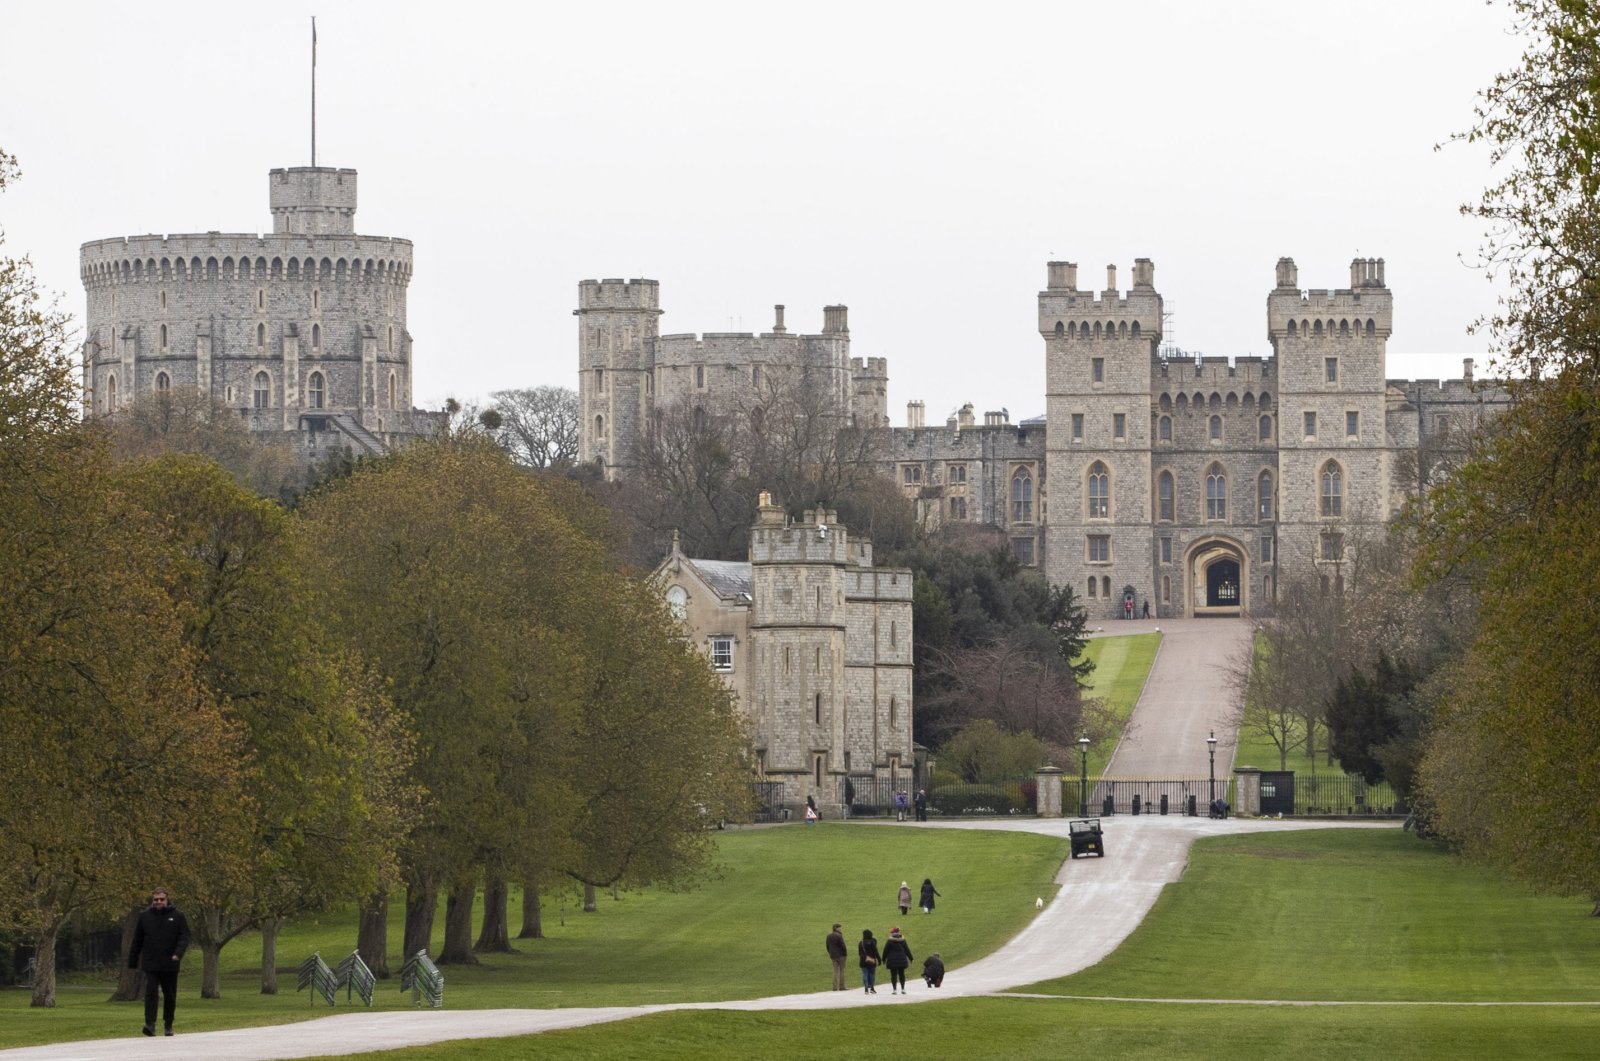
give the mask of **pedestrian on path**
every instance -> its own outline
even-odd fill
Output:
[[[826,950],[831,962],[833,975],[833,990],[845,990],[845,963],[848,952],[842,932],[842,923],[834,923],[830,932],[825,939]]]
[[[929,988],[937,988],[942,987],[942,981],[944,977],[945,968],[939,953],[934,953],[924,961],[922,974]]]
[[[181,960],[190,943],[190,931],[184,914],[171,904],[167,889],[157,888],[152,891],[151,905],[139,915],[128,959],[128,967],[140,969],[145,975],[145,1019],[142,1029],[144,1036],[154,1036],[158,991],[161,995],[164,1034],[172,1037],[176,1002],[176,987]]]
[[[905,792],[902,790],[894,793],[894,803],[896,810],[896,816],[897,822],[904,822],[906,819],[906,813],[908,809],[908,798]]]
[[[877,968],[882,960],[879,952],[878,945],[870,929],[864,929],[858,945],[858,959],[860,967],[864,993],[875,994],[875,980]]]
[[[898,903],[900,914],[903,916],[907,915],[912,901],[912,893],[907,881],[903,881],[898,892]]]
[[[931,913],[935,906],[935,896],[942,897],[941,893],[938,893],[930,879],[925,878],[920,888],[920,906],[924,914]]]
[[[908,943],[901,934],[899,927],[893,927],[884,947],[882,959],[891,976],[892,993],[905,993],[905,973],[914,957]]]
[[[915,808],[915,820],[921,822],[927,822],[927,816],[928,796],[925,789],[919,789],[914,800]]]

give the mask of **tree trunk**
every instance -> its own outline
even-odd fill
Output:
[[[527,939],[545,939],[542,928],[541,908],[539,890],[535,884],[528,882],[523,885],[522,916],[522,926],[518,938]]]
[[[406,899],[405,921],[403,951],[403,960],[408,960],[419,952],[431,950],[431,937],[438,893],[431,885],[408,885]]]
[[[473,948],[475,952],[483,953],[487,952],[508,953],[513,951],[509,938],[508,917],[509,885],[503,874],[487,877],[485,885],[485,909],[481,931]]]
[[[212,906],[202,906],[196,921],[200,931],[193,933],[195,942],[200,946],[202,956],[201,998],[220,999],[220,952],[223,947],[224,931],[223,914],[220,908]]]
[[[452,888],[447,900],[444,944],[436,964],[477,964],[478,960],[473,952],[471,932],[473,909],[477,889],[476,880]]]
[[[34,954],[36,964],[30,1006],[33,1007],[54,1008],[56,1004],[56,945],[60,922],[52,921],[48,926],[39,930],[33,938]]]
[[[582,910],[586,913],[592,913],[597,912],[596,890],[593,884],[586,882],[584,886],[584,894]]]
[[[282,922],[282,918],[271,917],[263,919],[260,926],[262,938],[261,984],[260,994],[275,995],[278,990],[276,959],[276,945],[279,931]]]
[[[130,952],[139,917],[142,912],[143,907],[136,907],[123,920],[117,987],[107,1001],[142,1001],[144,993],[144,974],[140,969],[127,967],[126,959]]]
[[[359,912],[357,950],[375,977],[379,979],[387,979],[391,976],[387,961],[388,899],[386,892],[378,892],[362,904]]]

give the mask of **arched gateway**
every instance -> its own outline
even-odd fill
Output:
[[[1214,616],[1223,617],[1238,617],[1245,607],[1244,588],[1247,584],[1248,562],[1242,547],[1232,538],[1214,537],[1199,540],[1191,546],[1186,556],[1185,572],[1188,589],[1189,614],[1196,617]]]

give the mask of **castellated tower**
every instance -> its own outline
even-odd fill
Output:
[[[357,174],[351,169],[300,167],[271,170],[268,187],[274,230],[266,235],[220,233],[133,236],[88,242],[80,248],[81,276],[87,295],[83,385],[85,408],[106,415],[125,409],[141,395],[196,387],[237,410],[252,432],[292,440],[308,460],[342,449],[376,454],[409,437],[438,430],[444,416],[412,410],[412,347],[406,324],[406,296],[412,272],[412,244],[404,239],[356,235]]]
[[[1278,564],[1282,568],[1315,563],[1332,582],[1342,576],[1343,564],[1364,541],[1380,533],[1391,517],[1391,451],[1386,428],[1386,344],[1392,330],[1392,295],[1385,283],[1383,259],[1355,259],[1351,265],[1351,285],[1345,289],[1300,291],[1295,263],[1287,257],[1278,261],[1275,286],[1267,298],[1268,332],[1278,362],[1280,396]]]
[[[657,337],[660,314],[658,281],[645,279],[583,280],[579,286],[579,308],[573,312],[579,319],[579,404],[584,423],[580,432],[579,461],[600,461],[604,466],[607,478],[615,478],[633,459],[634,447],[654,399],[653,347]]]
[[[1106,290],[1098,293],[1079,289],[1076,263],[1049,262],[1047,289],[1038,294],[1040,333],[1046,344],[1047,439],[1045,492],[1036,501],[1034,518],[1046,523],[1045,569],[1052,584],[1070,586],[1090,607],[1090,615],[1111,614],[1129,590],[1141,601],[1152,596],[1151,517],[1151,402],[1152,368],[1161,339],[1163,302],[1153,283],[1153,263],[1143,258],[1135,260],[1131,289],[1118,292],[1115,266],[1107,266]],[[1012,515],[1017,516],[1022,500],[1013,482]]]

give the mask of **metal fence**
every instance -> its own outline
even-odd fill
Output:
[[[788,814],[784,804],[784,783],[772,781],[754,781],[750,783],[751,793],[751,821],[755,823],[772,823],[787,820]]]
[[[1294,813],[1298,815],[1321,816],[1389,816],[1402,817],[1410,813],[1406,803],[1386,781],[1371,785],[1357,775],[1325,774],[1295,774],[1294,785]]]
[[[1217,797],[1233,801],[1228,778],[1217,778],[1214,783],[1208,778],[1150,779],[1103,778],[1089,780],[1086,813],[1092,816],[1109,816],[1117,814],[1190,814],[1205,815],[1214,790]],[[1079,805],[1080,783],[1075,779],[1068,790],[1064,777],[1063,808],[1076,815]]]

